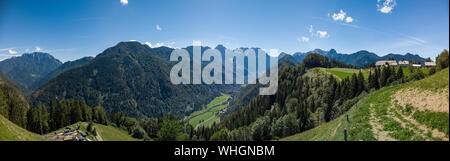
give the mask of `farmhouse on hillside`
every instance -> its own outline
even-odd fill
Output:
[[[425,62],[424,66],[428,68],[430,68],[436,66],[436,63],[434,62]]]
[[[388,66],[398,66],[397,62],[394,60],[384,60],[382,61],[377,61],[375,65],[377,66],[375,67]]]
[[[398,64],[400,67],[408,67],[409,63],[409,61],[403,60],[401,61],[399,61]]]
[[[417,68],[421,68],[423,66],[420,64],[412,64],[412,67]]]

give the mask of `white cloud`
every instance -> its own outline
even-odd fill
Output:
[[[378,11],[380,11],[382,13],[386,14],[391,13],[394,8],[397,4],[395,0],[377,0],[378,4],[377,3]],[[384,3],[381,3],[382,2]]]
[[[340,13],[333,13],[332,17],[334,21],[343,21],[345,19],[346,15],[346,14],[341,8]]]
[[[309,42],[310,39],[307,37],[301,36],[303,37],[298,38],[299,41],[304,42]]]
[[[163,29],[158,25],[156,25],[156,29],[157,31],[161,31]]]
[[[348,17],[344,20],[348,23],[349,23],[353,22],[353,18],[352,17]]]
[[[313,33],[313,27],[314,26],[310,25],[309,32],[312,33]]]
[[[128,0],[120,0],[120,3],[125,6],[126,5],[128,5]]]
[[[40,52],[42,49],[38,46],[36,46],[35,49],[36,52]]]
[[[163,43],[157,43],[153,45],[151,42],[145,42],[146,45],[152,48],[157,48],[163,46],[167,46]],[[170,47],[169,45],[168,47]]]
[[[322,31],[318,30],[317,33],[320,38],[325,38],[329,36],[327,32],[328,31]]]
[[[9,49],[8,52],[10,54],[17,54],[17,51],[15,51],[11,49]]]
[[[277,57],[281,52],[277,49],[270,49],[269,51],[269,55],[273,57]]]
[[[14,48],[2,48],[4,49],[0,49],[0,52],[7,51],[12,49]]]
[[[344,22],[349,23],[353,22],[354,19],[351,17],[346,15],[348,14],[341,9],[339,13],[333,13],[332,18],[335,21],[346,21]]]
[[[194,40],[193,42],[193,46],[202,46],[202,42],[197,40]]]

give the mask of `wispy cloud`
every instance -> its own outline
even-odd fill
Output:
[[[310,36],[306,37],[308,36],[302,36],[297,38],[297,42],[298,41],[301,43],[305,43],[309,42],[312,38],[328,38],[329,36],[328,32],[327,31],[317,30],[316,32],[313,26],[314,25],[310,25],[308,31],[310,34]]]
[[[317,33],[320,39],[321,38],[325,38],[329,37],[328,32],[326,31],[322,31],[318,30]]]
[[[22,56],[19,54],[12,54],[14,55],[8,54],[0,54],[1,57],[9,57],[7,58],[17,56]]]
[[[397,4],[395,0],[377,0],[377,7],[379,12],[386,14],[391,13],[394,8]]]
[[[156,48],[164,46],[171,48],[173,48],[172,46],[176,43],[172,41],[169,42],[159,42],[155,44],[153,44],[150,42],[145,42],[145,46],[146,45],[152,48]]]
[[[0,52],[8,51],[14,48],[2,48],[4,49],[0,49]]]
[[[120,3],[125,6],[126,5],[128,5],[128,0],[120,0]]]
[[[282,52],[278,49],[270,49],[268,54],[273,57],[275,57],[280,56],[278,55]]]
[[[42,49],[38,46],[36,46],[35,49],[36,52],[40,52]]]
[[[161,31],[162,29],[159,25],[158,23],[156,26],[156,29],[157,31]]]
[[[301,42],[309,42],[310,39],[307,37],[301,36],[303,37],[298,38],[297,40]]]
[[[17,54],[17,51],[13,50],[14,49],[9,49],[8,52],[10,54]]]

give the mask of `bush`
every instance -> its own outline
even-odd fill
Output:
[[[174,120],[167,119],[163,121],[160,129],[157,133],[158,137],[160,141],[176,141],[177,136],[181,133],[181,125],[175,120]]]
[[[142,127],[138,126],[135,126],[132,131],[132,137],[136,138],[141,139],[145,138],[147,135],[145,131]]]
[[[88,127],[87,125],[87,130],[88,132],[92,132],[93,128],[93,122],[89,122]]]
[[[216,132],[211,136],[210,141],[230,141],[231,139],[230,135],[230,131],[228,129],[224,128]]]

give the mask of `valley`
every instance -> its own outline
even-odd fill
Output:
[[[257,95],[262,84],[241,85],[174,85],[170,83],[169,70],[176,63],[168,61],[168,54],[174,49],[165,47],[151,48],[138,42],[121,42],[96,56],[64,63],[25,87],[4,75],[0,76],[0,114],[2,114],[0,130],[0,140],[41,140],[54,141],[65,140],[88,141],[261,141],[268,140],[291,141],[425,141],[448,140],[448,62],[448,51],[444,50],[437,58],[438,66],[415,68],[410,65],[406,67],[390,66],[376,67],[370,65],[360,69],[357,64],[347,64],[329,57],[324,53],[308,53],[300,61],[294,56],[286,54],[279,58],[278,91],[275,95]],[[31,94],[24,97],[24,91],[19,89],[35,90]],[[192,54],[193,46],[185,47]],[[225,50],[225,46],[217,46],[216,49]],[[211,47],[201,47],[205,50]]]
[[[228,105],[228,100],[229,100],[231,96],[230,95],[222,94],[221,96],[214,98],[211,102],[206,105],[206,108],[192,113],[183,120],[187,122],[195,128],[199,126],[211,126],[214,124],[216,124],[220,123],[220,117],[218,117],[219,112],[220,113],[224,113],[225,112]]]

